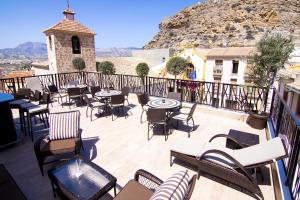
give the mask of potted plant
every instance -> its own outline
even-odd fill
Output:
[[[268,92],[278,78],[277,73],[279,70],[283,68],[289,57],[289,56],[294,49],[294,44],[292,38],[288,36],[284,36],[278,33],[273,33],[267,32],[256,45],[256,52],[252,56],[253,65],[250,69],[249,77],[255,85],[261,88],[265,88],[263,95],[263,100],[259,110],[251,110],[249,113],[249,117],[247,123],[251,125],[256,128],[265,128],[266,124],[269,114],[265,112],[266,105],[263,103],[266,103],[268,98]]]
[[[136,69],[135,69],[138,76],[141,78],[142,83],[143,87],[145,85],[144,81],[145,83],[145,76],[147,76],[149,72],[149,67],[147,63],[139,63],[136,67]]]
[[[104,75],[110,75],[115,74],[115,70],[116,71],[113,63],[109,61],[105,61],[101,62],[97,62],[96,65],[97,65],[96,67],[98,72],[100,72]],[[111,81],[110,82],[110,78],[111,77],[107,76],[109,87],[109,88],[113,88],[113,85]]]
[[[173,57],[167,62],[166,66],[167,72],[175,76],[175,86],[174,91],[177,92],[176,82],[177,76],[185,71],[188,65],[187,60],[181,57]],[[171,88],[168,89],[172,90]]]
[[[74,68],[80,72],[82,70],[86,68],[85,62],[81,57],[77,57],[72,60],[73,66]]]

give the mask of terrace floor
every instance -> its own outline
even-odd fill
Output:
[[[136,170],[140,169],[144,169],[151,172],[164,180],[177,171],[185,168],[177,164],[169,167],[170,146],[179,141],[188,140],[199,140],[208,141],[213,135],[223,133],[228,133],[229,129],[234,129],[259,135],[261,141],[267,140],[265,130],[254,130],[245,123],[246,116],[244,114],[210,108],[203,106],[198,106],[195,113],[194,117],[197,127],[189,139],[185,130],[174,130],[166,142],[163,136],[155,135],[149,142],[147,139],[147,121],[140,125],[139,118],[141,113],[141,109],[137,101],[136,96],[131,94],[129,100],[130,104],[129,115],[126,119],[124,117],[120,117],[112,121],[110,116],[97,118],[94,116],[92,123],[85,115],[85,111],[86,107],[71,107],[81,111],[81,128],[84,130],[82,135],[85,149],[81,154],[85,156],[117,177],[118,191],[130,180],[132,179]],[[28,199],[54,199],[51,187],[50,181],[47,175],[43,177],[40,172],[33,149],[33,142],[26,136],[23,142],[10,148],[0,151],[0,162],[4,164]],[[201,176],[197,181],[191,200],[206,199],[231,200],[240,199],[253,199],[252,197],[239,191],[214,181]],[[264,172],[264,182],[260,184],[261,189],[266,200],[275,199],[274,194],[272,179],[269,165]],[[69,106],[62,107],[56,102],[50,108],[50,112],[63,111],[69,111]],[[225,145],[225,139],[215,140],[221,145]],[[14,117],[18,117],[17,111],[13,110]],[[104,199],[112,199],[108,194]],[[189,170],[191,175],[196,172]],[[38,137],[36,132],[35,137]]]

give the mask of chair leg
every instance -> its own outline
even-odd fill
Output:
[[[86,117],[88,117],[88,107],[87,105],[86,112]]]
[[[148,133],[147,131],[148,142],[150,139],[149,137],[150,125],[148,121]]]
[[[187,122],[187,126],[189,126],[189,120],[187,118],[186,124]],[[190,137],[190,133],[191,131],[189,129],[188,134],[189,139]],[[193,128],[192,127],[192,129],[193,129]]]
[[[194,131],[195,125],[194,120],[195,119],[191,118],[193,123],[192,131]]]
[[[170,153],[170,165],[172,168],[173,162],[172,163],[173,159],[172,161],[172,155]]]
[[[92,116],[93,108],[91,108],[90,115],[90,121],[92,121]]]
[[[140,122],[142,125],[142,118],[143,114],[145,111],[143,109],[140,117]]]
[[[111,111],[112,119],[113,122],[113,118],[114,112],[112,111],[114,111],[113,107],[111,107]]]
[[[167,126],[168,125],[164,124],[164,131],[165,137],[165,141],[167,141],[167,136],[168,138],[166,128]]]

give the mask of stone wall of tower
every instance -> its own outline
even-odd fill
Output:
[[[56,72],[60,73],[67,72],[72,72],[77,70],[73,68],[72,60],[77,57],[80,57],[85,61],[86,67],[83,71],[96,71],[96,61],[95,46],[94,37],[93,35],[89,35],[73,34],[62,32],[56,32],[52,34],[54,38],[53,43],[54,43],[52,49],[54,46],[55,50],[55,56],[51,56],[51,58],[49,57],[49,61],[51,64],[51,59],[56,59],[52,62],[56,64]],[[80,41],[81,49],[81,54],[73,54],[72,47],[72,41],[71,39],[74,35],[78,37]]]

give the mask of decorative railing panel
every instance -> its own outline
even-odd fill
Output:
[[[148,82],[146,91],[150,94],[149,95],[162,97],[166,97],[168,93],[174,91],[175,85],[175,80],[173,79],[160,78],[152,77],[148,77]]]
[[[123,75],[122,83],[122,87],[128,87],[130,88],[130,92],[135,93],[142,93],[146,92],[146,79],[145,77],[133,76],[127,75]]]
[[[299,155],[300,147],[300,122],[299,120],[286,103],[276,91],[274,91],[272,103],[271,113],[270,118],[271,116],[271,123],[275,131],[275,136],[280,137],[283,141],[285,145],[287,152],[287,157],[283,159],[284,168],[287,176],[287,180],[285,184],[290,188],[291,195],[293,199],[299,199],[300,173],[299,169],[300,159]]]

